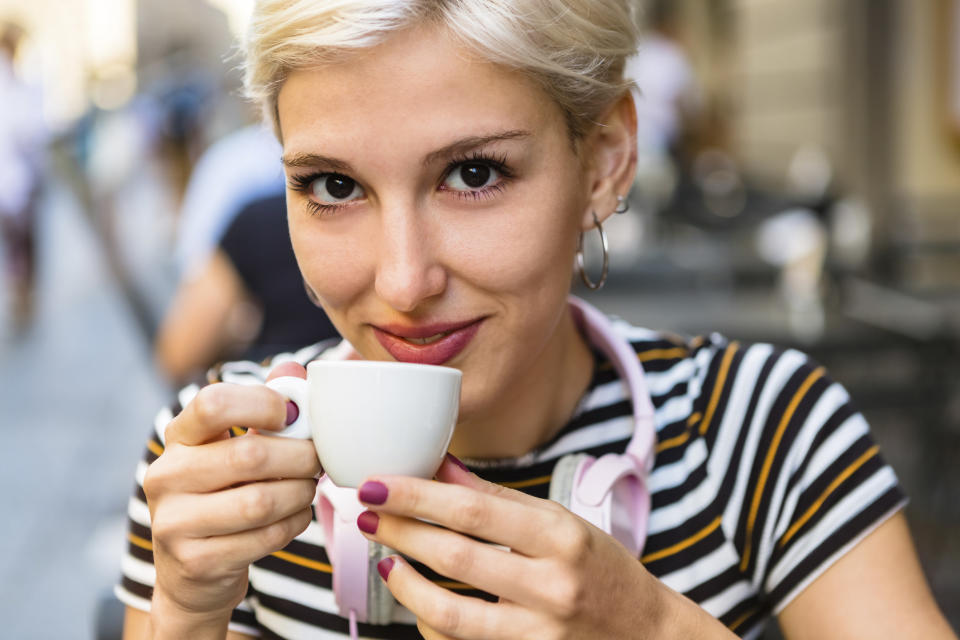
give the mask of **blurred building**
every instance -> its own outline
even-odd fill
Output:
[[[873,238],[869,268],[889,282],[917,292],[950,291],[960,286],[960,139],[957,135],[957,92],[960,85],[960,1],[947,0],[673,0],[680,8],[683,38],[708,96],[707,139],[732,151],[750,179],[773,190],[786,190],[791,172],[806,171],[808,179],[829,178],[835,188],[868,204]],[[829,162],[826,168],[802,162],[818,154]]]
[[[82,116],[91,106],[108,110],[122,107],[163,71],[159,68],[173,56],[188,60],[194,70],[209,72],[229,89],[238,87],[239,77],[230,58],[235,52],[235,37],[245,26],[244,17],[253,0],[45,0],[0,0],[0,20],[11,20],[25,27],[27,37],[19,63],[27,76],[43,86],[48,97],[47,118],[53,124],[66,126]]]
[[[111,268],[146,335],[151,333],[172,283],[164,257],[169,255],[181,197],[196,159],[213,141],[249,122],[255,112],[241,96],[237,37],[243,29],[253,0],[0,0],[0,19],[21,25],[27,35],[16,62],[20,76],[43,89],[46,124],[56,135],[51,151],[51,170],[46,187],[62,184],[80,201],[94,227]],[[136,242],[121,241],[126,229],[140,229],[132,235]]]
[[[734,158],[745,182],[788,203],[794,191],[824,192],[833,205],[843,201],[853,213],[838,216],[837,207],[813,206],[834,243],[860,235],[868,240],[839,267],[827,264],[826,331],[805,348],[850,389],[913,500],[907,512],[924,567],[938,599],[952,624],[959,625],[960,514],[955,460],[960,453],[960,358],[960,91],[960,0],[663,0],[679,8],[680,40],[687,49],[706,103],[689,145],[722,149]],[[743,336],[745,318],[764,317],[743,307],[742,290],[730,324]],[[766,212],[742,215],[740,232],[759,225]],[[752,333],[766,337],[770,332],[761,328]],[[788,246],[798,240],[787,233]],[[737,237],[727,233],[721,244]]]

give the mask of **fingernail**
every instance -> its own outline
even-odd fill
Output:
[[[292,400],[288,400],[286,404],[286,426],[288,426],[295,422],[299,416],[299,409],[297,405]]]
[[[376,481],[368,481],[361,486],[358,493],[359,501],[374,505],[381,505],[386,502],[388,494],[388,488],[383,483]]]
[[[469,473],[469,469],[464,465],[465,464],[452,454],[448,452],[446,455],[449,460],[457,466],[464,471]]]
[[[357,521],[357,525],[360,530],[371,535],[375,534],[378,528],[379,522],[379,517],[376,513],[369,511],[365,511],[358,516]]]
[[[394,559],[391,557],[387,557],[379,562],[377,566],[378,571],[385,582],[388,578],[388,576],[393,567],[395,563]]]

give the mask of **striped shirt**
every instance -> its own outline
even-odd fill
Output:
[[[664,583],[693,600],[742,638],[759,637],[766,620],[781,611],[809,582],[906,503],[893,471],[881,458],[864,419],[852,406],[847,392],[804,354],[763,344],[741,345],[716,334],[687,341],[617,322],[613,326],[631,343],[642,365],[655,410],[657,437],[655,465],[648,479],[653,503],[641,563]],[[340,616],[331,591],[331,569],[317,521],[289,545],[251,565],[248,597],[234,613],[231,629],[266,638],[347,638],[349,622]],[[596,352],[594,374],[574,416],[549,442],[522,457],[508,460],[464,462],[481,477],[546,499],[553,466],[565,453],[584,452],[595,456],[624,451],[634,429],[627,387],[605,356]],[[199,389],[194,386],[182,390],[174,406],[161,412],[137,472],[137,486],[129,504],[130,535],[117,596],[131,607],[148,610],[154,576],[149,515],[142,488],[145,469],[163,450],[162,429]],[[419,638],[412,613],[397,605],[392,626],[358,625],[362,638]],[[219,368],[210,381],[260,383],[271,367],[233,362]],[[480,597],[492,597],[448,580],[415,561],[422,574],[450,589]],[[305,363],[323,353],[322,344],[285,356]]]

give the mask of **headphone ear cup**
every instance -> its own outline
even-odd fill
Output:
[[[560,504],[565,508],[574,512],[573,497],[574,486],[582,465],[593,460],[593,457],[583,453],[567,454],[559,459],[553,470],[549,490],[549,499]]]
[[[369,549],[368,585],[367,623],[378,625],[387,625],[393,622],[393,611],[396,600],[384,581],[377,577],[377,565],[381,560],[396,552],[386,546],[371,541]]]
[[[562,457],[555,466],[550,486],[549,497],[580,517],[614,537],[637,557],[644,546],[651,502],[649,494],[646,490],[643,471],[636,459],[627,454],[607,454],[598,459],[586,454],[573,454]]]
[[[637,476],[628,475],[619,479],[611,489],[610,518],[611,535],[619,541],[638,558],[645,544],[651,501],[649,493],[645,488],[641,479]]]
[[[343,617],[355,617],[357,621],[367,622],[369,618],[368,608],[370,584],[383,581],[371,579],[370,560],[371,544],[360,532],[356,524],[357,517],[366,510],[356,497],[356,490],[337,487],[325,476],[318,486],[319,498],[317,517],[324,531],[326,552],[333,570],[332,585],[334,596]]]

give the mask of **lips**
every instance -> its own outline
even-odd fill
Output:
[[[388,353],[397,361],[423,364],[440,365],[447,362],[463,351],[477,333],[484,318],[478,318],[471,321],[414,326],[388,325],[372,326],[376,338]]]

